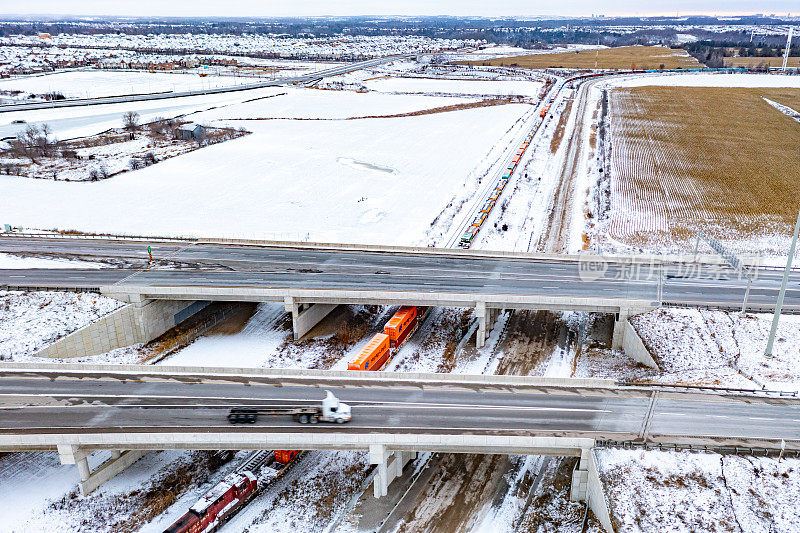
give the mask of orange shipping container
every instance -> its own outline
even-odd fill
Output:
[[[348,370],[362,370],[366,371],[373,370],[379,370],[389,358],[390,343],[389,336],[382,333],[377,333],[366,345],[348,364]]]
[[[384,326],[384,334],[388,335],[390,340],[390,344],[393,348],[404,338],[410,328],[416,323],[417,311],[417,306],[402,306]]]

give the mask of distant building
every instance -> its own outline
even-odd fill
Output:
[[[205,137],[205,129],[202,125],[194,123],[187,123],[176,128],[175,133],[175,138],[182,140],[203,140]]]

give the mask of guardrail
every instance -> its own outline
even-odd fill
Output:
[[[800,391],[789,391],[762,389],[753,389],[713,386],[713,385],[674,384],[666,383],[642,383],[623,381],[617,381],[616,384],[621,387],[650,388],[656,388],[672,390],[676,390],[681,389],[701,392],[706,391],[718,393],[749,395],[762,395],[766,396],[791,397],[795,398],[800,396]]]
[[[273,379],[297,379],[307,382],[314,379],[321,381],[364,384],[372,382],[402,383],[415,383],[419,385],[438,385],[445,386],[462,383],[491,385],[571,388],[587,388],[598,389],[615,387],[615,380],[587,378],[554,378],[531,376],[448,374],[444,373],[402,373],[385,371],[363,372],[305,369],[294,369],[218,367],[118,364],[28,363],[0,362],[0,372],[17,371],[21,372],[44,371],[64,373],[91,373],[128,374],[171,377],[177,375],[213,378],[242,377]]]
[[[782,451],[778,448],[771,449],[767,448],[715,445],[668,444],[648,442],[630,441],[597,440],[594,447],[609,448],[636,449],[670,451],[685,451],[706,452],[719,453],[717,454],[760,456],[770,457],[771,456],[796,457],[800,458],[800,449],[796,450],[788,449]]]
[[[148,242],[157,241],[174,241],[197,242],[198,238],[178,236],[173,237],[157,236],[124,235],[108,234],[88,234],[50,233],[44,232],[40,233],[24,232],[0,232],[0,238],[18,238],[41,239],[54,239],[101,240],[140,241]]]

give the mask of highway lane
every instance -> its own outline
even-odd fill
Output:
[[[430,265],[424,268],[354,265],[345,269],[318,263],[315,268],[298,268],[296,263],[288,267],[284,262],[271,271],[159,270],[97,269],[0,269],[0,286],[94,288],[107,285],[150,287],[155,294],[158,287],[226,287],[278,289],[283,288],[306,289],[343,289],[368,293],[376,291],[413,291],[421,293],[433,293],[614,298],[627,298],[658,302],[658,278],[641,281],[604,277],[593,280],[581,279],[576,267],[563,271],[552,265],[530,264],[526,274],[524,266],[497,264],[476,269]],[[664,281],[662,297],[665,303],[734,306],[741,305],[746,285],[742,279],[673,279]],[[777,275],[759,279],[750,291],[749,304],[767,307],[773,304],[779,285]],[[793,281],[786,295],[786,306],[800,306],[800,285]]]
[[[232,426],[225,421],[228,406],[244,404],[311,404],[320,401],[326,388],[353,406],[353,421],[345,426],[324,424],[302,427],[304,431],[325,432],[424,433],[428,434],[573,436],[603,439],[638,438],[646,425],[651,440],[673,442],[689,437],[711,439],[783,439],[800,444],[800,399],[710,395],[686,392],[657,392],[639,389],[468,384],[333,380],[311,378],[164,376],[133,375],[107,372],[1,372],[0,377],[0,434],[44,433],[199,432],[292,432],[301,428],[286,416],[262,417],[256,425]]]
[[[92,288],[113,284],[158,287],[212,287],[345,289],[362,292],[411,290],[426,293],[460,293],[610,298],[629,298],[658,301],[659,284],[663,284],[662,298],[665,303],[737,307],[742,302],[747,282],[726,266],[706,265],[698,273],[691,265],[646,263],[638,267],[623,258],[607,262],[597,274],[587,277],[582,262],[559,257],[507,258],[477,257],[455,253],[418,254],[400,251],[391,252],[211,244],[188,242],[157,242],[152,245],[155,263],[147,265],[147,243],[126,241],[3,237],[0,241],[0,251],[65,256],[90,260],[122,260],[139,269],[28,269],[0,270],[0,286]],[[761,269],[752,287],[749,300],[752,306],[767,308],[773,303],[780,283],[781,271],[773,269]],[[788,306],[800,307],[800,274],[793,272],[786,301]]]
[[[297,83],[303,83],[375,66],[387,62],[411,56],[410,54],[383,57],[340,66],[325,70],[302,75],[246,84],[197,90],[124,96],[99,97],[95,98],[58,100],[46,102],[7,104],[0,106],[0,113],[62,107],[68,107],[153,100],[160,100],[174,98],[232,92]]]
[[[442,254],[443,250],[436,250],[436,254],[426,255],[403,252],[380,252],[259,246],[247,246],[184,242],[174,243],[87,239],[21,238],[0,235],[0,252],[44,254],[87,260],[125,259],[145,266],[148,258],[147,247],[151,246],[155,263],[152,269],[167,261],[207,268],[243,271],[294,271],[305,268],[324,269],[328,272],[353,272],[375,269],[391,269],[421,272],[449,272],[460,274],[495,272],[514,273],[546,272],[552,275],[577,276],[581,264],[567,257],[552,256],[545,258],[495,258],[473,257],[457,253]],[[667,265],[663,268],[665,279],[705,279],[720,277],[728,279],[737,276],[730,269],[710,264],[697,273],[691,265]],[[620,277],[634,274],[643,279],[657,279],[661,267],[657,264],[643,264],[637,272],[632,269],[632,261],[610,260],[602,277]],[[761,269],[758,277],[763,280],[778,280],[781,272]],[[800,283],[800,271],[792,278]]]

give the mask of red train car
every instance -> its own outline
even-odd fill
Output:
[[[186,514],[164,531],[164,533],[208,533],[214,531],[232,516],[256,493],[258,486],[257,478],[251,472],[231,473],[194,504]]]
[[[275,460],[280,463],[287,465],[301,452],[297,450],[274,450]]]

